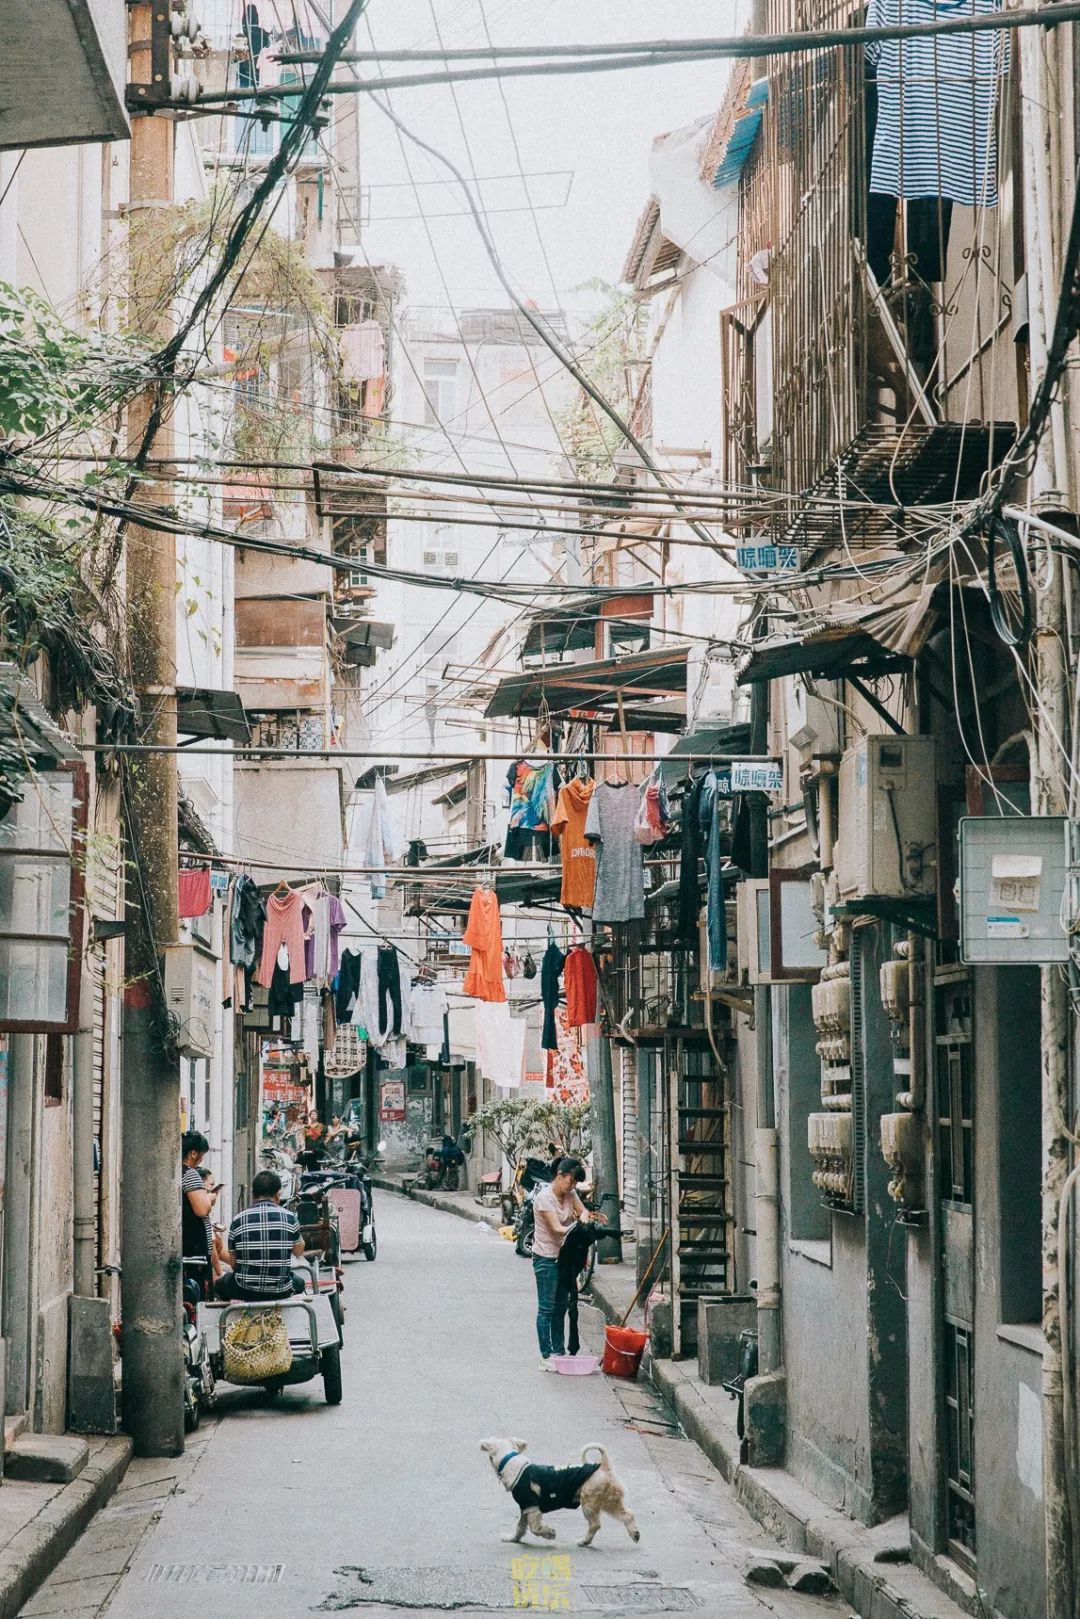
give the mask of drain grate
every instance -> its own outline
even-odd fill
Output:
[[[211,1565],[189,1564],[154,1564],[147,1570],[146,1583],[163,1583],[187,1585],[265,1585],[281,1583],[285,1565],[231,1564]]]
[[[698,1608],[701,1604],[695,1594],[687,1588],[642,1584],[607,1586],[584,1585],[581,1590],[590,1601],[601,1607],[644,1612],[661,1611],[685,1611]]]

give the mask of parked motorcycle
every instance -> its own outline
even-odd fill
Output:
[[[297,1195],[299,1183],[299,1173],[292,1157],[285,1151],[276,1147],[268,1146],[263,1148],[260,1154],[260,1169],[274,1171],[282,1181],[281,1200],[287,1203]]]
[[[549,1184],[552,1178],[551,1165],[546,1161],[529,1156],[518,1168],[515,1175],[514,1190],[518,1200],[513,1220],[515,1251],[519,1256],[531,1258],[533,1254],[533,1243],[535,1232],[535,1215],[533,1207],[533,1199],[541,1186]]]
[[[210,1280],[210,1264],[206,1259],[184,1258],[183,1265],[182,1318],[181,1323],[184,1359],[184,1424],[186,1432],[194,1432],[198,1427],[204,1412],[210,1410],[215,1402],[215,1383],[205,1332],[199,1324],[198,1310],[200,1302],[208,1295]]]
[[[340,1255],[362,1252],[369,1261],[374,1261],[378,1252],[373,1207],[373,1186],[370,1171],[362,1158],[354,1157],[349,1164],[307,1173],[301,1178],[300,1199],[326,1200],[336,1215],[338,1251]]]
[[[429,1144],[425,1156],[425,1184],[428,1191],[441,1187],[448,1191],[458,1191],[460,1183],[460,1171],[465,1161],[464,1153],[449,1136],[444,1136],[442,1142]]]

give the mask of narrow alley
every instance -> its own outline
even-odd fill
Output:
[[[214,1420],[198,1431],[180,1461],[134,1461],[117,1496],[24,1610],[27,1619],[147,1618],[241,1619],[360,1609],[374,1618],[414,1610],[469,1612],[521,1608],[615,1615],[696,1609],[728,1619],[828,1617],[841,1610],[829,1600],[748,1587],[741,1572],[744,1554],[767,1543],[695,1446],[682,1436],[648,1385],[542,1375],[534,1348],[532,1270],[488,1229],[385,1195],[379,1208],[381,1248],[374,1266],[357,1259],[348,1269],[344,1402],[336,1409],[323,1404],[319,1383],[287,1390],[272,1408],[261,1392],[225,1390]],[[579,1550],[580,1515],[561,1515],[555,1544],[504,1545],[516,1511],[478,1447],[481,1438],[500,1433],[526,1438],[538,1461],[573,1462],[588,1439],[605,1443],[642,1531],[639,1546],[607,1519],[593,1548]],[[586,1339],[599,1339],[595,1312],[586,1308]]]

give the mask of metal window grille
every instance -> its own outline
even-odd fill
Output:
[[[947,1534],[950,1553],[962,1564],[973,1570],[975,1547],[974,1355],[973,1334],[970,1329],[946,1321],[944,1334],[945,1376]]]

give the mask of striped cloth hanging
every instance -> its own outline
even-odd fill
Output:
[[[866,60],[876,68],[878,111],[872,154],[870,192],[903,198],[944,198],[965,206],[997,206],[997,116],[1000,83],[1008,68],[1008,34],[1000,30],[878,42],[866,46]],[[1000,9],[999,0],[870,0],[866,20],[868,28],[927,23],[943,16],[992,14]]]

